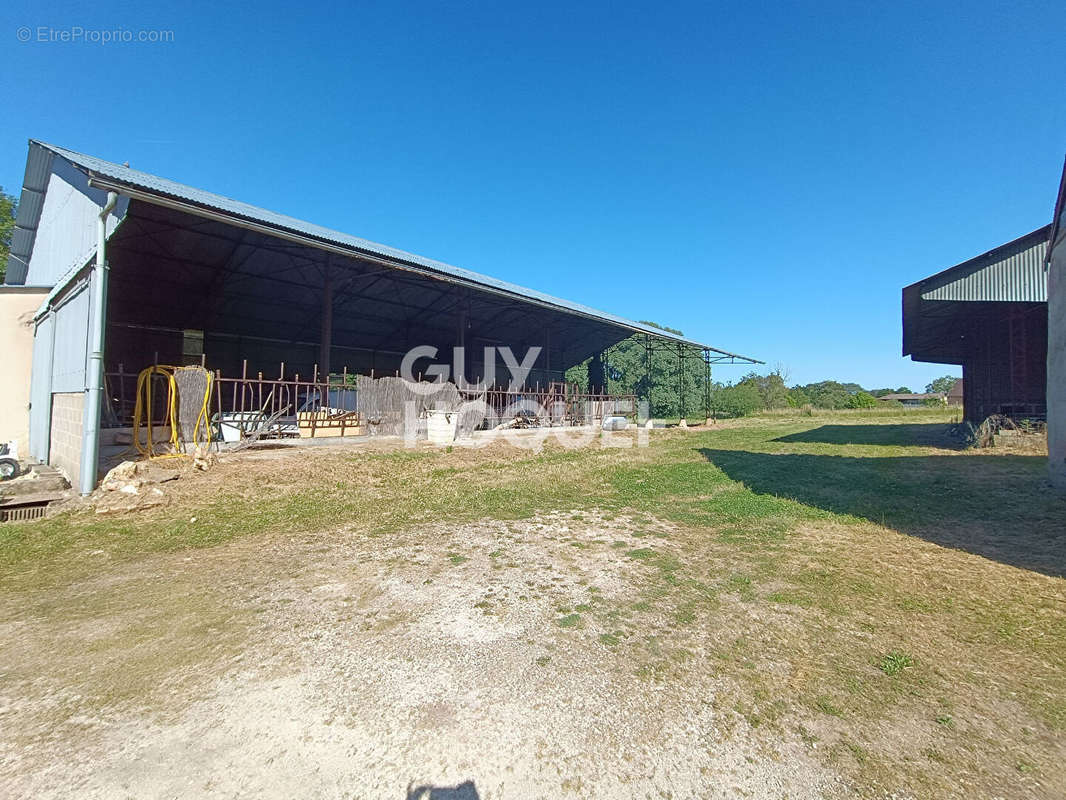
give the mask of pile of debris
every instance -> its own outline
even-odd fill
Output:
[[[206,471],[216,463],[218,458],[215,454],[197,455],[191,463],[185,459],[166,459],[131,461],[124,461],[109,471],[89,500],[97,514],[116,514],[143,510],[167,505],[170,499],[159,485],[180,479],[184,471],[190,469]]]
[[[1028,437],[1043,437],[1046,433],[1046,422],[1027,419],[1016,421],[1007,415],[995,414],[988,417],[976,426],[966,420],[950,428],[950,434],[959,439],[968,447],[986,448],[1004,444]]]
[[[177,470],[164,468],[149,460],[144,461],[124,461],[109,471],[92,497],[92,504],[97,514],[110,514],[141,510],[165,505],[167,501],[165,494],[157,484],[179,479],[180,475]]]

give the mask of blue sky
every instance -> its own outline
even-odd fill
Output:
[[[9,191],[20,187],[28,137],[43,139],[325,225],[636,318],[668,324],[699,340],[788,367],[793,383],[831,379],[916,388],[955,367],[915,364],[900,357],[900,288],[1049,222],[1066,145],[1066,109],[1059,79],[1066,50],[1066,3],[944,3],[644,4],[358,3],[317,11],[294,4],[107,4],[88,11],[73,4],[17,1],[0,11],[7,70],[4,124],[0,126],[0,183]],[[170,43],[19,42],[18,28],[54,30],[173,30]],[[715,378],[735,379],[743,369],[723,366]]]

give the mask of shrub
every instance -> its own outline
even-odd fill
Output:
[[[878,400],[872,395],[864,391],[860,391],[850,396],[846,402],[847,407],[852,409],[861,408],[871,408],[877,406]]]
[[[755,413],[763,408],[763,400],[758,388],[749,383],[742,383],[735,386],[727,386],[720,389],[716,392],[713,400],[716,410],[726,415],[736,417],[745,416]]]

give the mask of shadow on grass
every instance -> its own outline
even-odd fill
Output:
[[[1046,458],[1042,456],[1009,455],[866,457],[763,453],[702,448],[701,454],[731,479],[742,483],[754,493],[782,497],[838,514],[853,515],[944,546],[960,549],[994,560],[1055,576],[1066,576],[1066,499],[1045,485]]]
[[[409,787],[407,791],[407,800],[479,800],[480,796],[473,781],[467,781],[456,786],[446,787],[424,785],[415,787]]]
[[[907,424],[825,425],[805,431],[776,438],[774,442],[797,443],[811,443],[901,446],[930,446],[945,449],[962,449],[964,444],[948,435],[948,425],[941,423],[905,423]]]

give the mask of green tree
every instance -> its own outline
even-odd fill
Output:
[[[611,394],[633,394],[642,400],[648,401],[651,415],[657,417],[679,417],[683,408],[685,415],[691,417],[700,416],[705,410],[707,391],[707,371],[701,350],[662,342],[654,342],[648,349],[644,334],[636,334],[566,371],[565,379],[586,390],[591,386],[602,386]],[[680,331],[643,320],[646,325],[678,335],[683,335]],[[679,403],[679,386],[682,394]]]
[[[788,389],[782,374],[783,370],[779,367],[764,376],[753,373],[744,376],[738,384],[749,384],[757,388],[761,401],[761,407],[767,409],[785,408],[788,404]]]
[[[787,402],[790,408],[800,408],[806,405],[811,405],[811,398],[802,387],[796,386],[789,389],[787,396]]]
[[[878,405],[878,399],[869,393],[864,391],[860,391],[848,397],[847,408],[870,408]]]
[[[812,405],[820,408],[831,409],[836,409],[848,407],[848,402],[851,394],[843,384],[835,381],[823,381],[801,387],[810,399]]]
[[[913,394],[912,390],[908,387],[904,386],[900,386],[902,387],[897,388],[894,393],[901,394]]]
[[[934,393],[945,394],[951,390],[959,378],[949,375],[945,375],[934,380],[926,386],[926,393]]]
[[[743,380],[737,384],[732,386],[718,386],[712,394],[712,405],[715,412],[724,416],[737,417],[745,416],[755,413],[763,408],[763,399],[755,381]]]
[[[3,187],[0,185],[0,283],[4,283],[6,279],[6,271],[12,236],[14,231],[18,202],[17,198],[4,192]]]

